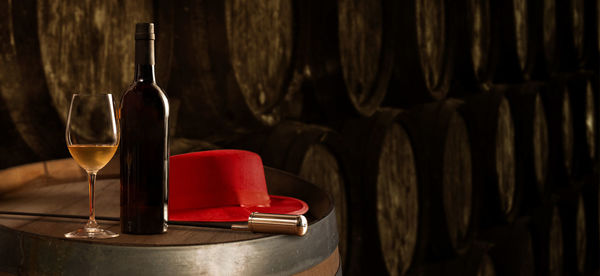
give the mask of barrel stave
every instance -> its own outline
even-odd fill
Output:
[[[305,112],[314,117],[312,114],[319,114],[320,123],[340,124],[348,117],[367,117],[373,115],[379,107],[386,94],[395,56],[395,33],[396,27],[393,21],[396,1],[379,0],[375,1],[334,1],[330,2],[314,1],[299,1],[299,22],[301,42],[303,46],[299,54],[304,60],[304,74],[307,76],[310,88],[305,91],[307,102]]]
[[[573,156],[573,178],[581,179],[586,175],[591,174],[596,157],[596,121],[596,102],[592,84],[588,76],[584,74],[566,75],[569,92],[573,120],[573,137],[574,141]]]
[[[511,114],[514,114],[515,138],[515,178],[516,184],[522,192],[520,200],[521,204],[521,214],[529,214],[532,209],[546,200],[550,197],[549,190],[546,186],[546,181],[548,173],[548,155],[550,150],[548,146],[548,132],[547,128],[546,115],[539,91],[539,87],[532,83],[524,85],[498,85],[494,86],[494,90],[503,93],[509,101],[511,109]]]
[[[346,167],[347,161],[345,156],[348,152],[337,133],[329,128],[292,121],[284,121],[274,127],[259,129],[252,133],[238,136],[226,141],[222,141],[216,144],[225,148],[238,148],[252,151],[260,154],[264,164],[273,167],[298,175],[302,178],[312,182],[332,195],[335,203],[338,229],[340,240],[340,253],[344,261],[353,249],[349,238],[352,234],[351,215],[348,211],[349,198],[347,188],[350,185]]]
[[[350,191],[352,202],[349,206],[357,221],[354,225],[362,225],[355,235],[361,235],[360,249],[353,250],[353,258],[359,258],[364,265],[357,267],[363,273],[374,272],[373,267],[364,264],[376,264],[378,273],[386,273],[392,275],[404,275],[414,263],[421,262],[414,256],[416,245],[424,239],[418,233],[423,218],[418,200],[418,192],[417,175],[411,141],[403,126],[398,120],[398,115],[405,111],[394,109],[380,109],[370,118],[350,120],[345,123],[342,133],[349,148],[354,148],[350,155],[352,169],[350,179],[356,179]],[[373,225],[373,227],[364,227],[364,225]]]
[[[221,2],[183,2],[176,6],[174,28],[174,63],[168,90],[178,91],[182,101],[176,134],[189,138],[205,138],[217,131],[231,133],[246,133],[255,128],[274,125],[284,117],[287,109],[283,108],[282,104],[299,89],[302,78],[296,67],[297,61],[294,56],[297,46],[297,33],[295,27],[295,14],[293,2],[285,0],[266,3],[232,1]],[[194,26],[194,32],[188,32],[188,26]]]
[[[385,101],[385,105],[400,107],[410,107],[411,105],[444,99],[447,94],[453,74],[453,59],[454,39],[447,39],[452,36],[453,29],[449,27],[451,22],[449,10],[453,5],[443,0],[412,0],[410,1],[402,1],[398,4],[396,22],[398,29],[395,64],[388,91]]]
[[[40,48],[44,41],[38,38],[38,19],[36,11],[41,4],[34,1],[2,1],[2,20],[0,30],[6,39],[2,40],[0,47],[1,54],[0,59],[0,93],[8,118],[2,122],[7,123],[8,136],[3,140],[10,144],[14,143],[17,149],[22,150],[23,156],[16,156],[13,165],[38,159],[49,159],[67,156],[67,151],[64,145],[64,122],[60,120],[61,111],[57,112],[51,104],[52,100],[48,92],[49,88],[46,82]],[[25,149],[23,141],[29,149]],[[15,137],[16,132],[20,138]]]
[[[454,53],[455,57],[454,72],[451,89],[449,91],[449,96],[464,96],[472,93],[480,89],[487,89],[491,83],[493,74],[494,67],[492,43],[492,29],[490,1],[486,0],[463,0],[454,2],[451,8],[451,17],[452,23],[450,27],[453,28],[457,38]]]
[[[473,209],[478,211],[476,218],[478,226],[485,228],[496,224],[511,223],[518,214],[521,189],[515,184],[515,162],[514,127],[508,101],[502,93],[494,91],[465,98],[465,103],[462,109],[469,132],[473,158],[473,179],[475,204],[479,207]]]
[[[438,260],[464,252],[468,247],[472,230],[472,185],[471,170],[472,166],[469,139],[465,123],[457,109],[463,102],[456,100],[447,100],[440,102],[417,106],[401,116],[401,120],[413,142],[419,187],[420,216],[424,217],[419,229],[419,239],[422,243],[417,247],[416,258]]]
[[[534,48],[531,40],[530,31],[531,33],[528,17],[529,3],[532,1],[513,0],[509,1],[490,1],[491,11],[492,31],[495,35],[493,39],[494,61],[495,65],[493,82],[504,83],[512,83],[530,79],[529,78],[534,65]]]
[[[551,172],[548,176],[548,186],[551,191],[561,187],[568,186],[573,167],[573,150],[574,146],[573,137],[573,121],[570,100],[570,92],[564,81],[558,79],[554,79],[548,83],[540,86],[540,91],[546,112],[548,127],[549,148],[554,150],[549,151],[549,171]]]

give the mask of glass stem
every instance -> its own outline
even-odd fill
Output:
[[[90,211],[89,219],[86,225],[86,228],[95,228],[97,227],[97,223],[95,219],[95,208],[94,210],[95,200],[94,189],[96,177],[97,172],[90,172],[89,174],[88,172],[89,188],[89,213]]]

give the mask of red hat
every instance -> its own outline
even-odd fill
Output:
[[[240,150],[212,150],[207,151],[182,154],[170,157],[169,185],[169,220],[178,221],[246,221],[252,212],[287,214],[305,214],[309,206],[303,201],[291,197],[268,195],[263,165],[260,156],[252,152]]]

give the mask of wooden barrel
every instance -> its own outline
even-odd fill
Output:
[[[549,153],[549,167],[548,184],[551,189],[567,185],[572,172],[573,162],[573,150],[574,146],[573,131],[573,121],[570,100],[570,92],[564,82],[554,79],[546,84],[540,84],[541,94],[547,118],[548,126],[549,148],[552,149]]]
[[[285,121],[272,128],[263,129],[247,135],[243,135],[230,141],[223,141],[216,144],[228,148],[240,148],[256,152],[260,155],[265,165],[277,168],[295,174],[319,187],[332,195],[336,211],[337,223],[340,240],[340,253],[344,261],[353,249],[350,243],[352,217],[348,211],[348,200],[347,187],[349,182],[345,154],[349,151],[343,145],[342,140],[336,132],[328,128],[316,125],[312,125],[291,121]]]
[[[465,252],[468,248],[472,231],[472,167],[469,137],[464,119],[458,112],[457,108],[464,103],[453,99],[418,106],[401,115],[400,119],[412,141],[419,186],[419,212],[422,219],[418,235],[419,243],[416,249],[415,258],[432,260],[436,261]]]
[[[182,98],[178,123],[178,135],[190,138],[204,138],[212,134],[217,130],[233,132],[241,132],[260,126],[270,126],[276,124],[285,113],[280,104],[286,96],[295,93],[299,88],[301,76],[295,69],[297,46],[297,37],[295,29],[296,19],[294,3],[289,0],[262,2],[232,0],[212,2],[184,1],[175,5],[174,36],[174,58],[171,79],[167,91],[177,91],[177,97]]]
[[[396,106],[408,106],[412,104],[442,99],[446,97],[452,76],[453,59],[452,50],[454,46],[450,25],[450,18],[448,10],[452,4],[444,0],[411,0],[397,2],[398,8],[395,23],[398,29],[396,48],[396,59],[388,93],[385,100],[387,105]]]
[[[556,19],[558,50],[560,52],[561,62],[561,71],[568,71],[572,72],[581,67],[584,60],[585,52],[585,43],[584,39],[585,35],[585,21],[584,17],[585,13],[585,6],[583,0],[567,0],[560,1],[556,0]]]
[[[599,27],[598,21],[600,18],[598,15],[598,9],[600,6],[596,1],[584,1],[584,54],[585,52],[583,68],[596,72],[600,70],[600,60],[599,50],[600,48],[598,31],[599,31],[598,25]]]
[[[73,93],[113,93],[118,101],[122,92],[131,82],[133,78],[134,24],[141,21],[152,21],[154,6],[161,11],[165,10],[163,1],[138,0],[125,3],[117,1],[104,1],[100,3],[92,1],[74,1],[57,3],[52,1],[34,1],[29,0],[16,3],[2,1],[2,19],[0,30],[8,39],[4,39],[0,47],[2,67],[0,74],[0,99],[3,113],[1,117],[9,133],[2,141],[7,144],[13,144],[23,153],[21,157],[15,156],[13,164],[17,164],[27,160],[45,160],[67,156],[67,151],[64,142],[64,131],[69,102]],[[157,40],[158,62],[164,64],[159,66],[166,74],[159,72],[157,76],[160,81],[168,78],[169,66],[168,57],[170,52],[169,41],[169,31],[165,31],[163,37]],[[169,16],[162,13],[156,16],[157,30],[168,29],[166,22],[164,28],[158,27]],[[5,149],[7,155],[15,155],[12,149]],[[30,150],[22,149],[24,143]]]
[[[39,1],[37,7],[37,12],[41,58],[48,88],[54,106],[65,123],[72,93],[113,93],[115,99],[119,100],[122,94],[133,80],[134,66],[134,29],[135,22],[149,22],[152,16],[152,1],[141,0],[132,2],[122,3],[115,1],[102,2],[88,1],[73,1],[69,2]]]
[[[593,167],[596,157],[596,121],[596,101],[590,77],[584,74],[578,74],[567,76],[567,80],[573,119],[573,137],[574,141],[573,166],[573,176],[579,179],[592,172]]]
[[[563,234],[561,218],[558,208],[552,203],[546,202],[534,211],[532,216],[530,228],[533,246],[535,263],[535,271],[537,275],[562,275],[563,271]]]
[[[525,217],[517,220],[514,224],[491,228],[480,234],[480,238],[484,239],[492,243],[492,246],[488,254],[489,254],[495,266],[497,275],[534,275],[535,268],[532,238],[528,226],[529,218]]]
[[[588,77],[592,92],[594,100],[595,112],[594,116],[595,128],[595,138],[596,136],[595,146],[596,152],[595,150],[594,156],[596,157],[595,164],[598,164],[600,160],[600,119],[600,95],[599,91],[600,81],[598,73],[590,73],[594,71],[588,71],[587,77]]]
[[[64,137],[64,122],[60,120],[59,113],[51,104],[52,100],[49,94],[40,53],[40,46],[42,42],[38,37],[37,2],[32,0],[14,2],[1,0],[0,32],[4,38],[0,43],[0,93],[2,128],[6,127],[7,135],[2,137],[2,150],[6,155],[15,157],[14,161],[2,161],[4,167],[42,158],[46,159],[63,157],[67,155]],[[43,25],[40,33],[45,33],[48,29]],[[61,87],[62,91],[69,87]]]
[[[534,60],[534,48],[529,33],[531,32],[528,20],[528,6],[530,1],[518,0],[511,0],[509,1],[490,1],[491,9],[492,32],[495,34],[494,40],[493,51],[495,51],[495,57],[494,82],[504,83],[507,82],[517,82],[528,79],[533,68]]]
[[[546,0],[544,1],[529,1],[533,9],[529,9],[530,21],[532,28],[532,37],[538,51],[538,57],[536,61],[536,78],[544,79],[560,71],[567,71],[572,72],[580,68],[585,68],[598,71],[598,38],[597,5],[596,1],[570,0],[564,1]]]
[[[564,273],[567,275],[581,275],[585,272],[586,264],[587,243],[586,222],[586,216],[583,199],[579,193],[572,191],[562,191],[560,194],[560,200],[558,204],[562,223],[564,247],[564,254],[563,258],[564,264]]]
[[[530,211],[548,198],[548,191],[546,188],[546,180],[548,172],[548,156],[549,152],[546,116],[539,91],[538,87],[534,85],[494,85],[493,90],[504,94],[508,100],[511,110],[511,114],[514,114],[515,144],[515,185],[520,188],[521,194],[520,200],[521,213],[530,214]]]
[[[75,274],[143,274],[147,275],[182,274],[213,274],[275,275],[301,273],[331,275],[338,273],[340,264],[337,248],[338,237],[335,228],[334,207],[327,194],[316,187],[298,178],[277,170],[266,168],[265,172],[270,193],[297,197],[307,202],[311,208],[306,216],[310,225],[307,234],[301,237],[236,232],[229,230],[170,225],[168,233],[160,235],[142,236],[122,234],[116,239],[82,241],[65,239],[63,234],[83,225],[83,220],[37,217],[12,216],[0,215],[0,241],[3,245],[0,251],[0,270],[13,274],[50,274],[54,273]],[[66,181],[49,185],[24,184],[26,188],[2,196],[0,210],[9,211],[44,212],[77,215],[87,215],[87,182],[81,181]],[[98,180],[96,188],[96,199],[97,215],[119,217],[119,190],[118,179]],[[119,223],[114,221],[99,221],[104,228],[119,232]],[[59,174],[67,173],[59,170]]]
[[[465,98],[465,103],[462,109],[469,133],[473,159],[473,182],[475,203],[477,213],[476,217],[477,223],[484,228],[500,223],[512,222],[518,213],[520,191],[516,185],[515,178],[515,144],[514,140],[515,132],[509,103],[501,92],[495,91],[487,93],[475,95]]]
[[[392,70],[394,58],[394,39],[395,32],[394,11],[395,1],[386,0],[368,1],[299,1],[300,30],[303,42],[300,55],[305,58],[306,66],[303,72],[309,76],[314,88],[311,92],[319,107],[319,111],[325,113],[329,116],[339,117],[348,114],[370,116],[375,112],[383,100],[387,90],[388,83]]]
[[[66,123],[70,101],[74,93],[96,94],[103,93],[112,93],[117,104],[122,94],[133,81],[134,65],[134,31],[136,22],[151,22],[153,5],[151,1],[141,0],[126,3],[115,1],[98,2],[92,1],[69,1],[60,3],[53,1],[38,1],[37,9],[39,45],[40,59],[49,95],[52,103],[63,123]],[[38,118],[40,124],[48,119]],[[37,91],[41,93],[46,91]]]
[[[542,1],[529,1],[530,7],[528,11],[528,17],[531,33],[532,41],[536,50],[536,58],[535,67],[532,78],[539,79],[546,79],[559,71],[561,59],[558,49],[557,24],[556,0],[546,0]]]
[[[413,257],[417,245],[420,241],[421,221],[424,217],[421,212],[417,179],[417,170],[411,140],[397,116],[403,111],[396,109],[381,109],[369,118],[347,121],[341,134],[350,149],[351,165],[349,178],[355,180],[350,187],[351,200],[349,207],[355,221],[352,226],[360,226],[353,230],[353,237],[360,237],[360,247],[354,250],[349,270],[361,274],[373,273],[377,274],[404,275],[415,261]]]
[[[452,3],[452,23],[451,27],[455,28],[456,40],[456,47],[454,51],[455,59],[454,66],[455,64],[453,83],[453,88],[449,92],[451,96],[463,96],[470,93],[479,88],[487,89],[491,83],[493,72],[492,38],[490,0],[461,0]]]

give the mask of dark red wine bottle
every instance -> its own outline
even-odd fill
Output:
[[[154,69],[155,60],[154,49],[154,42],[155,36],[153,23],[137,23],[136,27],[135,40],[135,77],[133,83],[124,94],[121,101],[120,114],[121,132],[120,167],[120,182],[121,194],[120,207],[121,229],[122,233],[139,234],[154,234],[167,232],[168,176],[169,143],[168,136],[169,106],[167,96],[156,83]]]

